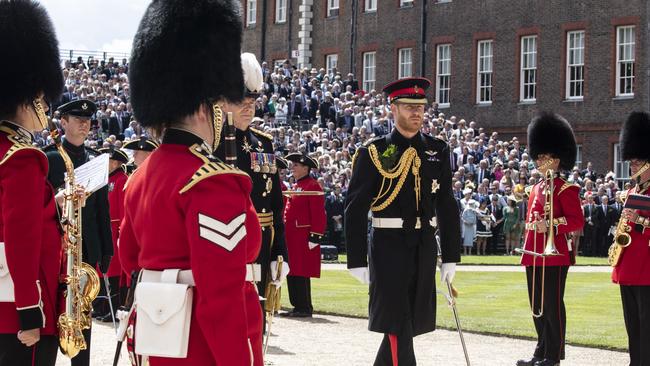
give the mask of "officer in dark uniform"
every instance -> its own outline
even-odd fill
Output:
[[[276,278],[277,258],[282,255],[284,261],[281,276],[283,280],[289,272],[288,256],[285,240],[283,217],[284,204],[280,179],[272,142],[272,136],[249,126],[255,111],[255,102],[263,88],[263,83],[261,67],[253,54],[244,52],[241,56],[242,67],[246,92],[244,100],[238,104],[224,103],[224,115],[229,112],[233,113],[235,129],[235,139],[237,167],[247,173],[251,178],[253,186],[251,196],[262,230],[262,245],[256,263],[261,265],[261,277],[257,284],[260,295],[264,296],[266,288],[271,280],[271,277]],[[215,155],[223,161],[229,161],[226,155],[226,136],[224,132]]]
[[[374,364],[409,366],[416,364],[412,337],[435,330],[436,317],[435,274],[437,250],[435,232],[438,228],[442,257],[441,278],[443,282],[452,282],[456,263],[460,261],[460,233],[458,208],[452,193],[449,146],[443,141],[420,132],[426,103],[425,92],[431,82],[423,78],[407,78],[388,84],[383,90],[389,97],[392,112],[396,119],[395,128],[390,134],[371,140],[358,150],[353,159],[353,170],[347,194],[344,226],[349,268],[352,275],[364,283],[370,283],[369,330],[385,334]],[[367,213],[372,211],[372,227],[371,242],[368,246]]]
[[[122,146],[122,149],[133,150],[133,160],[126,164],[125,168],[127,175],[131,175],[135,169],[142,164],[155,149],[159,147],[159,143],[152,139],[145,136],[143,136],[138,140],[133,140],[126,143]]]
[[[113,252],[112,238],[107,185],[92,194],[88,197],[82,210],[82,261],[94,267],[98,266],[104,274],[109,266]],[[86,147],[84,143],[89,133],[91,116],[96,112],[96,106],[91,100],[81,99],[61,105],[58,110],[61,115],[61,121],[65,134],[62,142],[62,146],[68,154],[75,168],[102,154],[96,150]],[[65,168],[63,159],[53,144],[44,148],[49,164],[48,180],[56,191],[63,189]],[[90,338],[91,328],[83,331],[88,348],[72,359],[72,365],[89,365]]]

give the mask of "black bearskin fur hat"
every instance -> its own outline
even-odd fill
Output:
[[[625,122],[621,131],[619,141],[623,160],[640,159],[638,160],[650,161],[650,146],[647,145],[650,141],[650,115],[645,112],[632,112]]]
[[[549,154],[556,158],[560,159],[559,169],[564,170],[572,170],[575,164],[577,149],[576,141],[570,124],[561,116],[550,112],[544,112],[533,119],[528,126],[527,134],[528,136],[528,150],[531,158],[534,160],[541,154]]]
[[[49,102],[58,100],[63,90],[63,77],[59,54],[58,42],[53,26],[46,10],[35,1],[27,0],[2,0],[0,4],[0,49],[3,55],[0,59],[0,79],[2,83],[0,90],[0,117],[12,117],[19,105],[32,102],[42,91]]]
[[[203,103],[224,99],[238,103],[243,97],[244,87],[240,56],[242,29],[239,0],[153,0],[146,10],[134,39],[129,69],[131,100],[135,117],[142,126],[157,128],[171,126],[183,118],[196,112]]]

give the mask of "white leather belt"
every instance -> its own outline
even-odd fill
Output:
[[[372,217],[372,226],[375,228],[392,228],[396,229],[403,228],[404,220],[401,218],[384,218]],[[429,225],[434,228],[438,227],[437,226],[437,220],[435,216],[429,221]],[[422,226],[420,217],[416,218],[415,229],[421,229]]]
[[[148,270],[142,270],[140,276],[140,282],[169,282],[189,285],[191,286],[195,286],[192,270],[166,270],[162,271]],[[261,281],[261,265],[252,263],[246,265],[246,273],[245,282],[257,282]]]

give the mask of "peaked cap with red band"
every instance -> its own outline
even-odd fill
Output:
[[[416,104],[427,104],[426,91],[431,83],[428,79],[419,77],[413,77],[411,78],[404,78],[390,83],[383,88],[383,92],[387,94],[391,103]]]

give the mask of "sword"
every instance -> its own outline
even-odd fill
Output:
[[[116,323],[114,309],[112,303],[112,297],[110,289],[110,286],[108,278],[105,273],[104,275],[103,273],[103,278],[106,290],[109,306],[112,322],[116,332],[118,328]]]
[[[455,289],[447,279],[446,282],[449,295],[445,296],[448,302],[448,303],[452,310],[456,325],[459,335],[463,349],[466,362],[467,366],[470,366],[470,361],[469,357],[468,352],[464,338],[456,305],[456,302],[454,294],[455,293]]]
[[[129,319],[133,310],[134,303],[133,305],[134,300],[135,288],[137,284],[139,272],[133,270],[131,278],[131,285],[127,293],[124,305],[120,307],[120,310],[127,312],[124,319],[121,321],[120,326],[117,332],[117,343],[115,352],[114,357],[113,366],[117,366],[119,361],[121,350],[122,345],[125,339],[128,326]],[[137,356],[135,362],[137,365],[138,363]]]
[[[277,256],[277,275],[267,286],[265,293],[266,300],[265,305],[265,309],[267,316],[267,330],[264,343],[263,357],[265,357],[267,352],[271,331],[275,311],[279,310],[281,297],[280,286],[276,286],[273,282],[281,280],[282,276],[283,256]]]

